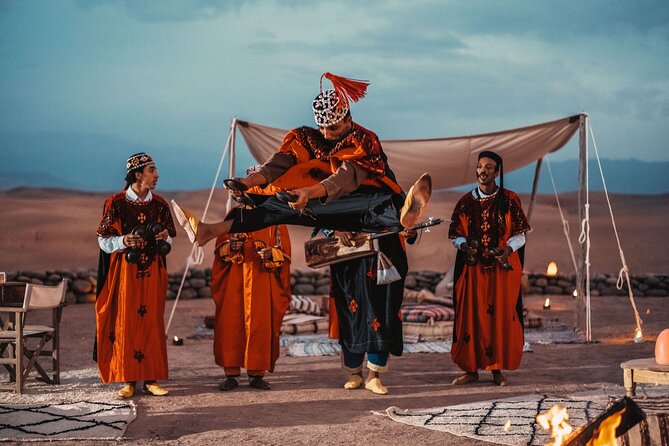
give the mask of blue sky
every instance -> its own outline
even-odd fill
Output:
[[[58,132],[102,136],[120,141],[116,159],[143,147],[160,148],[162,157],[181,157],[187,149],[216,165],[233,117],[283,128],[314,124],[309,104],[318,91],[319,74],[326,71],[372,81],[366,98],[353,106],[354,119],[377,132],[382,139],[426,138],[481,133],[533,124],[587,111],[590,116],[600,152],[605,158],[669,162],[669,3],[658,1],[408,1],[135,0],[0,0],[0,136]],[[556,160],[577,158],[576,150],[564,150],[554,155]],[[75,164],[82,162],[82,152],[75,152]]]

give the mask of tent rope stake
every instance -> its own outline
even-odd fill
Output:
[[[637,328],[637,336],[635,340],[641,341],[641,327],[643,323],[636,306],[632,287],[630,282],[629,273],[629,269],[627,265],[617,229],[608,192],[598,151],[598,150],[591,124],[589,127],[589,132],[592,139],[594,149],[602,182],[608,207],[615,236],[621,260],[622,267],[621,267],[616,285],[617,289],[622,289],[624,282],[626,282],[628,289],[628,295],[634,311]]]
[[[553,187],[557,205],[563,227],[563,232],[565,235],[569,249],[575,272],[578,269],[577,264],[572,243],[569,237],[570,233],[569,222],[564,216],[560,203],[559,197],[550,165],[549,159],[546,159],[550,179]]]
[[[201,247],[194,243],[187,261],[182,277],[181,282],[174,301],[168,321],[165,328],[165,333],[167,334],[171,325],[176,308],[188,273],[191,265],[200,265],[203,261],[204,257],[204,253]],[[218,166],[217,170],[202,216],[202,221],[204,220],[208,211],[219,178],[223,163],[231,144],[236,127],[237,120],[234,117],[230,126],[230,132]]]

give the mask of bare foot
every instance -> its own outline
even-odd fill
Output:
[[[216,234],[211,230],[213,229],[211,224],[200,222],[198,226],[197,234],[196,232],[195,237],[195,241],[199,246],[203,246],[212,239],[216,237]]]

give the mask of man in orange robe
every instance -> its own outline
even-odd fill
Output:
[[[250,386],[264,390],[271,389],[269,384],[264,378],[266,371],[273,372],[280,350],[279,339],[281,324],[290,302],[290,241],[287,226],[273,226],[249,233],[239,233],[220,236],[217,240],[211,282],[212,296],[216,304],[214,350],[215,360],[218,365],[224,367],[225,378],[218,387],[224,391],[232,390],[239,386],[237,380],[242,368],[246,369]]]
[[[164,310],[168,281],[165,255],[169,252],[171,240],[176,234],[169,206],[163,198],[153,193],[159,177],[155,164],[147,153],[139,153],[130,157],[126,163],[127,173],[125,190],[106,199],[103,215],[97,231],[100,254],[96,307],[96,358],[101,379],[104,383],[121,382],[127,383],[118,393],[123,399],[134,396],[136,381],[144,381],[143,391],[158,396],[169,393],[155,381],[168,379],[168,370],[164,322]]]
[[[518,369],[521,360],[524,341],[520,284],[522,276],[525,234],[530,228],[518,197],[515,193],[503,187],[503,159],[494,152],[484,151],[479,154],[476,172],[478,187],[461,198],[455,206],[449,231],[449,236],[458,250],[454,272],[454,296],[455,322],[451,355],[454,361],[465,373],[454,380],[453,385],[465,384],[478,381],[478,369],[492,370],[494,384],[505,386],[508,382],[501,371]],[[499,188],[494,181],[499,175],[500,179]]]

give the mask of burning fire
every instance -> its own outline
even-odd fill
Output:
[[[551,430],[551,436],[554,440],[553,444],[548,442],[546,446],[560,446],[566,444],[571,444],[570,441],[579,440],[579,436],[585,432],[583,427],[572,435],[573,427],[568,423],[569,416],[566,409],[556,404],[547,412],[537,415],[536,419],[538,424],[545,430]],[[623,412],[625,412],[625,408],[603,419],[587,442],[585,446],[617,446],[616,433],[617,428],[621,425]],[[585,444],[581,442],[579,444]]]
[[[561,446],[567,436],[574,430],[568,421],[569,417],[566,408],[563,408],[556,404],[552,406],[548,412],[537,415],[536,419],[538,424],[545,430],[551,430],[551,437],[555,441],[546,446]]]
[[[591,441],[588,442],[588,446],[617,446],[618,444],[616,437],[616,430],[622,421],[622,415],[625,411],[624,407],[622,410],[604,419],[596,430]]]
[[[543,306],[544,310],[545,308],[546,310],[551,308],[550,299],[551,298],[546,298],[545,302]]]
[[[558,268],[556,263],[552,261],[551,261],[548,266],[546,271],[546,275],[551,277],[556,276],[558,272]]]

